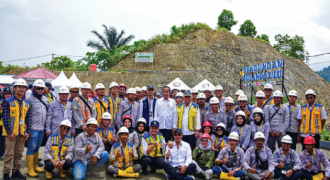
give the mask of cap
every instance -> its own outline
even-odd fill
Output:
[[[283,99],[283,93],[281,91],[277,90],[273,93],[273,97],[282,97]]]
[[[254,139],[262,138],[265,139],[265,137],[263,133],[261,132],[257,132],[256,134],[255,132]]]
[[[105,87],[102,83],[98,83],[95,87],[95,90],[100,89],[105,89]]]
[[[40,87],[45,87],[45,82],[43,80],[39,79],[38,79],[34,81],[33,86],[33,87],[37,87],[35,86]],[[47,85],[47,87],[48,87],[48,86]],[[50,86],[50,88],[51,88],[51,87]]]
[[[182,130],[178,128],[176,128],[173,133],[177,132],[181,134],[182,134]]]
[[[108,112],[104,112],[102,115],[101,119],[112,119],[111,114]]]
[[[8,92],[12,94],[12,92],[10,88],[6,88],[3,90],[3,94],[4,94]]]
[[[54,90],[51,83],[50,82],[46,82],[45,85],[47,87],[52,90]]]
[[[96,119],[95,118],[92,118],[88,119],[88,120],[86,124],[85,123],[86,126],[91,124],[98,125],[98,123]]]
[[[190,91],[186,91],[185,93],[184,91],[184,96],[192,96],[191,92]]]
[[[157,121],[152,121],[150,125],[150,127],[159,127],[159,122]]]
[[[67,126],[71,128],[71,124],[70,120],[66,120],[68,119],[64,120],[60,123],[60,126],[65,125],[63,126]]]
[[[30,84],[28,86],[29,89],[33,88],[33,86],[34,85]]]
[[[57,93],[62,94],[69,94],[69,89],[65,86],[63,86],[59,88],[59,92]]]
[[[154,86],[153,85],[149,85],[147,88],[148,91],[150,88],[154,89]]]

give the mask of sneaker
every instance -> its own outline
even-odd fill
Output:
[[[96,168],[97,170],[96,165],[92,165],[91,168],[91,176],[92,174],[95,178],[99,179],[103,179],[105,177],[102,175],[98,172],[97,172]]]
[[[9,174],[5,174],[4,173],[3,178],[2,180],[10,180]]]
[[[3,159],[5,155],[6,154],[2,154],[1,156],[0,154],[0,159]]]
[[[169,180],[173,179],[172,175],[168,174],[166,174],[166,179]]]
[[[16,172],[12,174],[11,179],[22,180],[26,180],[26,177],[22,175],[22,174],[18,169]]]

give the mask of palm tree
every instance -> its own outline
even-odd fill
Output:
[[[118,48],[121,46],[126,45],[134,38],[134,35],[132,34],[127,37],[126,38],[122,37],[125,33],[123,29],[119,35],[118,34],[117,29],[111,26],[110,25],[108,29],[105,24],[101,25],[105,28],[104,32],[104,36],[100,35],[96,30],[90,31],[98,37],[100,41],[96,41],[90,40],[87,42],[87,46],[90,47],[91,47],[99,51],[103,48],[104,48],[110,51]]]

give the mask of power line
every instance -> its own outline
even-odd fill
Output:
[[[33,59],[43,57],[52,55],[53,54],[48,54],[46,55],[38,56],[27,58],[20,59],[7,61],[1,61],[4,62],[10,62],[21,61]]]

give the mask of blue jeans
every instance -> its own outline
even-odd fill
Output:
[[[225,167],[221,166],[220,167],[218,166],[213,166],[212,169],[215,175],[216,173],[220,178],[221,172],[227,173],[229,172]],[[240,171],[236,171],[233,176],[236,178],[239,177],[244,177],[245,175],[244,171],[242,170],[238,170]]]
[[[31,136],[32,137],[28,138],[28,146],[26,155],[33,155],[34,153],[38,153],[44,136],[44,131],[42,131],[32,130],[31,132]]]
[[[73,172],[74,180],[81,180],[86,178],[85,174],[87,169],[87,165],[86,165],[82,162],[78,160],[79,161],[75,161],[73,167]],[[107,162],[109,155],[107,151],[103,151],[100,156],[101,157],[97,159],[96,167],[100,168],[101,167]],[[87,162],[87,164],[91,164],[91,160],[90,158]]]
[[[45,166],[44,169],[49,172],[52,172],[55,167],[54,166],[49,160],[45,160],[47,161],[43,161],[45,162]],[[71,160],[67,160],[64,164],[62,168],[64,169],[62,170],[66,170],[65,171],[70,169],[72,166],[72,162]]]

